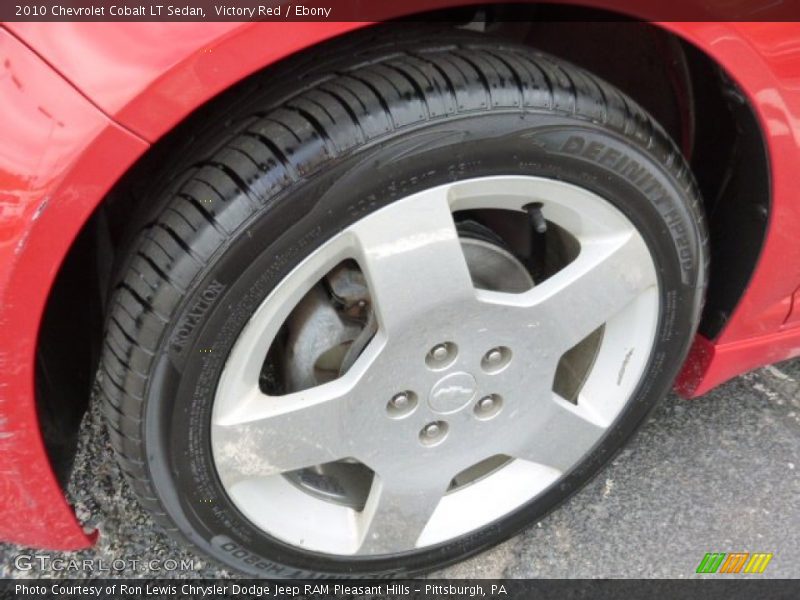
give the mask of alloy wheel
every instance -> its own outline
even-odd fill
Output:
[[[658,276],[646,242],[629,220],[606,199],[573,184],[538,177],[498,176],[465,180],[429,189],[396,201],[358,220],[307,257],[267,297],[244,328],[227,361],[216,392],[212,421],[212,451],[219,479],[234,505],[263,532],[295,546],[326,554],[370,556],[401,553],[449,541],[507,515],[558,482],[600,442],[632,396],[648,364],[659,316]],[[527,277],[523,263],[502,242],[465,235],[459,216],[476,211],[503,211],[524,222],[533,203],[546,224],[570,238],[577,251],[545,277]],[[265,368],[278,345],[302,335],[305,352],[287,354],[277,376],[281,386],[265,385]],[[302,307],[314,307],[302,334],[290,329]],[[329,278],[345,264],[353,265],[344,283]],[[335,293],[339,284],[350,288],[351,295]]]

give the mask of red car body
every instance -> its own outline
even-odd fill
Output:
[[[91,545],[93,535],[84,531],[69,507],[46,454],[36,410],[34,375],[37,337],[47,300],[60,266],[83,225],[119,178],[158,140],[195,109],[245,77],[293,53],[366,24],[353,22],[249,23],[8,23],[0,25],[0,540],[69,551]],[[702,22],[665,22],[656,24],[704,51],[744,90],[766,142],[771,190],[770,221],[755,272],[729,321],[714,340],[698,336],[677,385],[683,396],[694,397],[749,369],[800,355],[800,202],[796,184],[800,166],[800,26],[788,23]],[[609,0],[593,4],[648,19],[633,0]],[[422,8],[446,3],[427,0]]]

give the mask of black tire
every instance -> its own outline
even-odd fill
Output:
[[[101,367],[101,382],[110,436],[121,467],[144,506],[168,531],[224,564],[252,575],[270,577],[410,575],[452,563],[500,542],[543,515],[583,485],[623,445],[668,390],[686,354],[699,319],[706,279],[707,235],[698,195],[685,161],[663,130],[630,98],[582,70],[531,49],[467,33],[412,33],[407,29],[397,38],[371,33],[326,47],[323,60],[292,64],[279,80],[285,91],[257,88],[228,108],[215,128],[193,140],[189,152],[168,165],[174,179],[145,201],[153,208],[132,244],[113,294]],[[210,409],[216,382],[232,344],[255,308],[298,261],[351,222],[389,202],[425,188],[455,180],[497,174],[535,175],[573,182],[609,199],[636,225],[648,243],[659,271],[662,309],[652,361],[634,397],[595,452],[552,489],[505,518],[453,542],[399,556],[341,559],[296,549],[257,530],[228,500],[213,467],[209,438]]]

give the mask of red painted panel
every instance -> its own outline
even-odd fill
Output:
[[[696,397],[706,393],[716,385],[755,367],[778,362],[800,356],[800,327],[796,327],[756,338],[721,345],[715,345],[701,336],[697,336],[692,347],[689,358],[676,384],[676,391],[687,397]]]
[[[150,141],[154,141],[170,130],[193,110],[246,76],[289,55],[344,32],[364,26],[364,23],[311,22],[307,23],[264,22],[260,23],[203,23],[10,23],[6,25],[33,47],[108,114]]]
[[[73,239],[106,190],[147,145],[108,120],[67,83],[13,37],[0,28],[0,224],[0,539],[30,545],[63,549],[83,548],[90,542],[73,515],[50,468],[39,430],[34,399],[34,354],[39,322],[54,277]]]
[[[739,82],[755,109],[767,143],[770,164],[772,192],[771,216],[764,248],[755,273],[743,297],[722,333],[713,343],[714,351],[705,371],[698,376],[696,365],[687,362],[679,391],[688,396],[700,395],[730,378],[762,365],[800,356],[800,323],[786,324],[794,292],[800,283],[800,246],[797,242],[797,233],[800,229],[800,198],[797,193],[796,175],[800,170],[800,26],[796,23],[688,23],[684,24],[665,24],[711,54]],[[705,344],[699,339],[694,346]]]
[[[786,329],[800,326],[800,287],[795,291],[792,298],[791,307],[783,326]]]

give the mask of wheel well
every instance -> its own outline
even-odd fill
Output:
[[[744,291],[756,265],[768,224],[770,193],[769,170],[765,144],[754,113],[737,85],[704,53],[658,27],[599,11],[569,7],[497,5],[440,12],[430,17],[520,41],[586,68],[620,88],[644,106],[674,138],[690,163],[702,193],[711,236],[711,278],[700,331],[711,340],[720,333]],[[134,232],[138,231],[152,207],[145,211],[141,201],[152,182],[170,178],[169,157],[193,139],[193,132],[225,114],[224,105],[238,100],[255,79],[266,81],[278,66],[271,66],[205,104],[156,144],[117,184],[80,232],[60,270],[47,303],[38,340],[36,368],[36,395],[41,426],[53,467],[63,484],[69,473],[77,443],[79,423],[88,406],[101,343],[106,305],[114,276]],[[280,67],[290,68],[295,56],[281,62]]]

